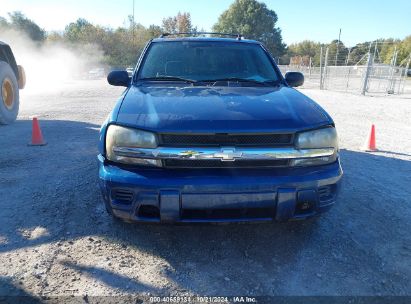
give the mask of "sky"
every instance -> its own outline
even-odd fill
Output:
[[[352,46],[360,42],[392,37],[402,39],[406,36],[411,34],[411,0],[345,0],[341,1],[327,0],[264,0],[268,7],[276,12],[278,16],[278,25],[281,29],[284,42],[289,44],[307,39],[326,43],[338,38],[339,29],[342,28],[341,39],[345,45]],[[7,17],[7,12],[20,11],[47,31],[62,31],[65,26],[81,17],[95,24],[111,27],[116,27],[125,25],[128,15],[132,15],[133,7],[133,0],[21,0],[0,0],[0,16]],[[209,31],[222,12],[227,9],[234,0],[206,0],[202,1],[190,0],[135,0],[135,21],[146,26],[153,24],[161,25],[163,17],[173,16],[180,12],[190,12],[192,19],[192,24]]]

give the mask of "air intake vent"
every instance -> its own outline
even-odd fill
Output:
[[[214,209],[210,210],[188,209],[182,209],[182,219],[189,220],[210,220],[239,219],[272,219],[275,215],[275,208],[248,208],[244,209]]]
[[[113,190],[112,189],[111,195],[112,199],[118,202],[118,203],[127,204],[131,203],[133,199],[134,195],[134,194],[131,190],[122,188],[118,188]]]
[[[318,190],[319,199],[321,203],[322,202],[327,201],[333,199],[335,191],[335,185],[329,185],[321,187]]]

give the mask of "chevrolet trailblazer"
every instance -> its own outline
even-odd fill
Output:
[[[283,77],[272,57],[261,43],[238,36],[210,37],[189,37],[163,35],[159,38],[149,41],[141,55],[131,77],[126,71],[113,71],[107,77],[111,85],[127,87],[101,128],[98,160],[100,185],[107,211],[112,215],[127,221],[173,223],[194,222],[279,221],[309,218],[327,210],[335,203],[342,171],[340,164],[336,129],[333,120],[317,103],[293,88],[303,84],[304,78],[300,72],[289,72]]]

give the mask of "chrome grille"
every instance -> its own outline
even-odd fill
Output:
[[[160,144],[166,146],[243,146],[281,146],[292,145],[293,141],[293,134],[230,134],[217,133],[213,134],[160,134],[159,138],[160,140]]]
[[[189,159],[187,160],[169,159],[163,161],[164,167],[171,168],[240,168],[273,167],[284,167],[289,165],[289,160],[285,159],[277,160],[240,160],[232,161],[210,160],[195,160]]]

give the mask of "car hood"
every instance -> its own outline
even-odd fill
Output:
[[[294,89],[285,86],[273,87],[172,87],[160,86],[156,85],[150,86],[131,86],[125,95],[117,116],[117,123],[143,129],[161,132],[197,132],[214,133],[245,132],[250,133],[255,132],[294,131],[312,128],[327,124],[332,124],[332,120],[320,106],[304,95]]]

